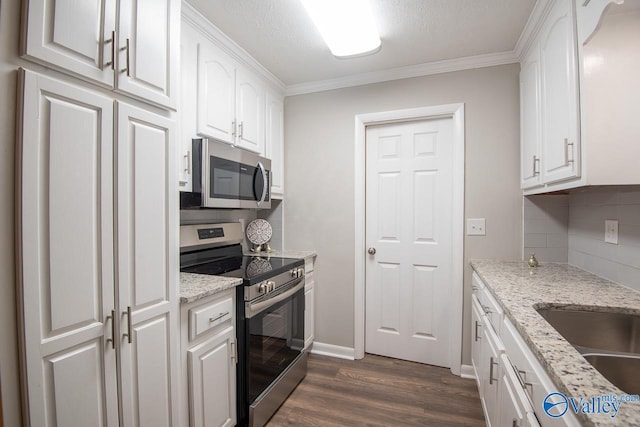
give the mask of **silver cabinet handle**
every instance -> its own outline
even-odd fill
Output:
[[[243,138],[243,121],[241,121],[239,125],[239,138]]]
[[[533,175],[534,177],[540,174],[540,172],[538,168],[537,169],[537,165],[539,165],[540,159],[536,156],[534,154],[533,159]]]
[[[531,391],[530,396],[532,396],[533,392],[533,384],[528,382],[526,382],[526,371],[520,370],[518,368],[515,364],[513,367],[517,377],[518,381],[525,392],[529,394],[527,387],[531,387]]]
[[[484,309],[485,314],[491,314],[492,312],[492,310],[487,306],[483,306],[483,311]]]
[[[104,63],[104,66],[110,66],[112,70],[115,70],[115,31],[111,31],[111,38],[107,40],[103,41],[105,45],[109,43],[111,44],[111,61],[109,62]]]
[[[119,50],[126,50],[126,68],[121,70],[121,72],[126,72],[127,77],[130,77],[130,39],[128,38],[127,37],[125,47],[124,47]]]
[[[110,321],[111,323],[111,337],[106,340],[107,344],[111,343],[112,350],[113,349],[115,349],[115,339],[114,341],[115,333],[115,310],[111,310],[111,314],[106,317],[105,322]]]
[[[367,252],[371,255],[375,255],[377,251],[376,250],[374,247],[370,247]]]
[[[234,362],[234,364],[237,364],[238,363],[237,350],[237,342],[235,341],[233,341],[230,343],[231,347],[231,358]]]
[[[123,333],[123,337],[127,337],[127,340],[130,345],[132,342],[132,329],[131,308],[129,305],[126,312],[123,312],[123,315],[127,315],[128,324],[127,325],[127,333]]]
[[[478,327],[482,325],[477,321],[475,321],[475,339],[476,343],[481,338],[478,334]]]
[[[496,378],[493,378],[494,369],[494,365],[498,365],[498,363],[494,361],[493,357],[490,357],[490,365],[489,380],[489,384],[492,385],[494,381],[498,381],[497,380]]]
[[[209,320],[210,323],[216,322],[218,320],[230,314],[230,312],[223,312],[225,313],[220,313],[219,315],[215,317],[211,317]]]
[[[189,175],[191,174],[192,160],[191,155],[192,157],[191,150],[190,150],[183,156],[185,159],[185,166],[184,171]]]
[[[574,160],[570,160],[569,157],[569,146],[571,146],[573,150],[574,143],[570,143],[568,139],[569,138],[564,138],[565,156],[565,165],[568,166],[569,164],[574,162]]]
[[[237,134],[236,129],[236,120],[233,120],[231,125],[232,127],[232,138],[235,138]]]

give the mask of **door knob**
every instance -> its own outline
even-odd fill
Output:
[[[375,255],[376,253],[376,249],[372,247],[371,247],[368,249],[368,253],[371,255]]]

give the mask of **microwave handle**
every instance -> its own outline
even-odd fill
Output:
[[[258,162],[257,166],[260,170],[262,174],[263,180],[263,187],[261,199],[256,203],[259,208],[266,198],[267,192],[268,181],[267,172],[261,162]]]

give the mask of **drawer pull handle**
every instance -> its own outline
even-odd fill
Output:
[[[489,380],[489,384],[492,385],[494,381],[497,381],[497,378],[493,378],[494,370],[494,365],[498,366],[498,362],[494,362],[494,361],[493,357],[490,357],[490,365]]]
[[[483,306],[483,311],[484,309],[485,314],[489,314],[493,313],[491,309],[487,306]]]
[[[520,370],[519,370],[517,366],[514,365],[513,367],[516,373],[516,376],[521,386],[525,392],[531,395],[532,395],[533,389],[533,384],[528,382],[526,382],[526,371]],[[531,388],[531,393],[527,390],[527,386]]]
[[[476,342],[481,338],[478,334],[478,328],[480,325],[481,324],[477,321],[475,321],[475,340]]]
[[[216,317],[211,317],[209,320],[210,323],[216,322],[218,320],[230,314],[230,312],[223,312],[225,313],[221,313]]]

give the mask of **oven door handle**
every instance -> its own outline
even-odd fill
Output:
[[[288,290],[266,300],[255,303],[247,303],[245,311],[245,317],[250,319],[251,318],[273,305],[288,298],[293,295],[305,286],[305,280],[300,280],[297,284]]]

